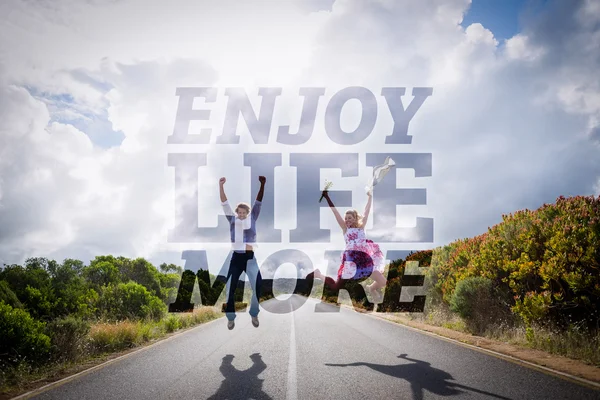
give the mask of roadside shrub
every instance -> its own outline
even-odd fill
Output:
[[[109,285],[102,288],[99,303],[99,308],[101,316],[108,319],[124,320],[125,319],[147,319],[159,320],[166,314],[167,308],[163,301],[149,292],[143,285],[131,281],[128,283],[122,283],[115,285]]]
[[[433,249],[431,263],[425,274],[425,278],[424,287],[426,291],[426,312],[431,307],[435,307],[443,303],[448,306],[444,301],[444,293],[442,287],[445,278],[447,278],[449,272],[445,267],[448,263],[449,258],[453,248],[449,245]]]
[[[471,278],[467,278],[457,283],[456,288],[451,298],[450,304],[451,306],[451,310],[459,314],[462,318],[467,319],[472,318],[477,308],[480,307],[478,300],[483,297],[487,297],[491,291],[491,281],[481,277],[473,277]]]
[[[16,309],[0,300],[0,362],[5,365],[16,364],[22,361],[30,361],[35,363],[41,361],[47,356],[50,351],[51,345],[50,339],[44,332],[44,323],[34,320],[27,311],[20,309]]]
[[[510,310],[503,307],[499,300],[501,296],[493,286],[493,282],[489,279],[481,277],[470,277],[457,282],[455,290],[451,297],[450,305],[450,309],[458,314],[464,320],[468,330],[475,334],[481,334],[495,325],[505,323],[510,315]]]
[[[441,291],[444,301],[449,304],[457,283],[469,277],[484,277],[492,280],[495,288],[500,288],[503,293],[510,293],[508,304],[514,314],[527,324],[547,325],[565,331],[573,324],[584,326],[588,329],[600,329],[600,275],[598,271],[600,259],[600,196],[578,196],[567,198],[560,196],[554,204],[545,204],[537,210],[522,210],[502,217],[502,222],[488,229],[486,233],[472,238],[458,240],[443,248],[449,252],[435,267],[436,277],[432,280]]]
[[[530,326],[534,323],[541,326],[546,322],[547,325],[553,325],[551,321],[543,321],[545,320],[552,303],[551,294],[548,290],[541,293],[537,293],[532,291],[525,294],[522,299],[517,299],[515,305],[511,309],[524,321],[527,326]]]
[[[180,322],[179,318],[174,315],[170,314],[164,321],[166,332],[170,333],[175,331],[180,328]]]
[[[46,327],[46,334],[51,338],[52,352],[53,358],[60,361],[67,361],[76,360],[82,356],[87,352],[88,342],[88,334],[90,330],[90,326],[87,321],[71,316],[55,320],[48,323]]]

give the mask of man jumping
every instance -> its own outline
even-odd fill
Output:
[[[261,186],[252,208],[247,203],[240,203],[236,206],[235,215],[227,200],[224,189],[226,178],[222,177],[219,181],[220,191],[220,197],[225,214],[230,224],[230,231],[232,246],[232,253],[227,278],[226,293],[227,297],[226,314],[228,321],[228,329],[232,330],[235,325],[235,292],[241,273],[246,272],[253,292],[249,312],[254,327],[260,326],[258,321],[260,289],[262,279],[258,265],[254,256],[253,246],[256,247],[256,221],[260,212],[266,179],[264,176],[258,176]]]

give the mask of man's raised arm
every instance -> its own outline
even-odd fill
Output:
[[[256,198],[255,204],[253,205],[251,213],[252,213],[252,218],[257,219],[259,215],[261,207],[262,200],[264,195],[264,189],[266,181],[266,177],[264,176],[259,176],[260,186],[260,188]]]
[[[219,181],[220,194],[220,198],[225,215],[229,221],[233,216],[234,218],[234,214],[228,202],[224,189],[224,185],[226,181],[226,177],[222,177]]]

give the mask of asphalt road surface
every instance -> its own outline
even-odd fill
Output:
[[[228,331],[225,318],[206,324],[39,394],[35,399],[179,399],[443,399],[600,399],[599,391],[453,343],[347,309],[326,305],[327,312],[314,312],[317,301],[293,295],[288,301],[271,300],[263,305],[272,311],[260,310],[260,328],[254,328],[247,313],[239,313],[234,330]],[[293,312],[288,312],[304,303]]]

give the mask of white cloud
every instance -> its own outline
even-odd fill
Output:
[[[173,169],[167,166],[167,152],[207,151],[212,162],[201,170],[200,193],[201,225],[216,225],[219,209],[216,181],[222,174],[232,178],[227,193],[233,201],[248,200],[250,172],[242,168],[242,152],[341,151],[433,152],[433,177],[421,179],[400,171],[399,186],[428,188],[428,207],[398,207],[403,225],[419,216],[435,218],[435,245],[480,233],[501,219],[501,214],[554,201],[557,196],[598,193],[597,133],[600,108],[598,60],[585,54],[600,38],[594,23],[598,13],[591,1],[580,10],[566,7],[575,22],[562,28],[563,41],[572,40],[581,47],[545,40],[546,26],[565,15],[552,9],[501,48],[491,32],[479,23],[463,29],[460,25],[469,0],[412,2],[337,0],[329,11],[309,13],[295,2],[190,2],[128,1],[110,3],[46,2],[24,5],[19,2],[2,2],[0,26],[0,117],[3,123],[0,139],[0,251],[8,261],[20,262],[26,256],[76,257],[87,259],[99,254],[122,254],[180,263],[181,250],[203,245],[167,244],[167,230],[173,225]],[[215,144],[214,136],[222,129],[226,102],[224,87],[246,86],[253,106],[258,107],[257,85],[283,86],[283,93],[276,106],[270,144],[255,146],[240,121],[241,144],[233,148]],[[357,85],[368,87],[378,96],[379,114],[374,133],[358,146],[333,147],[323,128],[325,104],[338,89]],[[166,140],[173,130],[177,106],[177,86],[218,86],[219,92],[209,123],[214,135],[210,145],[197,146],[167,145]],[[384,86],[408,87],[403,105],[409,104],[412,87],[433,86],[434,93],[419,110],[409,127],[412,145],[382,145],[394,122],[379,91]],[[297,130],[302,102],[298,87],[324,86],[327,90],[321,102],[312,139],[299,149],[275,143],[276,127],[285,123]],[[71,118],[106,112],[114,130],[120,130],[126,135],[120,146],[107,149],[94,147],[86,134],[67,124],[50,123],[51,117]],[[284,166],[276,170],[276,227],[286,231],[295,227],[296,177],[284,154]],[[336,188],[355,190],[357,202],[365,201],[362,189],[370,171],[361,166],[358,178],[343,178],[328,170],[321,174],[336,180]],[[331,246],[344,246],[332,216],[325,211],[322,225],[335,230]],[[301,246],[324,270],[322,255],[326,246]],[[348,127],[358,122],[349,105],[341,121]],[[264,244],[258,257],[264,259],[279,246]],[[213,245],[212,261],[227,249]],[[61,94],[73,98],[68,107],[60,104]],[[431,244],[405,245],[401,248],[428,248]],[[23,86],[35,89],[36,100]]]
[[[533,47],[529,44],[528,37],[521,34],[517,34],[511,38],[506,41],[505,50],[507,58],[511,60],[518,60],[533,61],[538,60],[542,56],[544,52],[542,48],[537,48]]]

